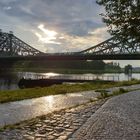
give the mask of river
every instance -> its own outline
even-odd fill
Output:
[[[130,76],[126,75],[123,73],[119,74],[113,73],[109,74],[111,73],[99,74],[66,74],[50,73],[43,73],[27,72],[19,72],[15,73],[5,73],[7,74],[1,73],[0,76],[0,90],[12,90],[20,88],[18,86],[18,81],[22,78],[31,79],[48,78],[58,78],[75,79],[95,79],[99,78],[97,79],[109,80],[118,81],[131,80],[132,78],[139,79],[140,79],[140,74],[138,73],[133,74]]]

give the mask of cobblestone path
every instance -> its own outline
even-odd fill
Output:
[[[64,140],[68,139],[70,140],[73,133],[83,125],[94,113],[96,111],[105,103],[105,100],[101,100],[97,102],[93,102],[78,106],[74,108],[59,111],[40,117],[24,122],[12,129],[7,129],[2,132],[0,132],[0,140]]]
[[[140,90],[136,91],[135,91],[120,95],[112,98],[107,101],[101,108],[97,110],[95,114],[90,117],[83,126],[78,129],[72,136],[72,140],[140,140]]]

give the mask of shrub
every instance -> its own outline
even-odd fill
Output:
[[[97,90],[96,93],[97,91],[100,92],[100,96],[98,98],[100,99],[105,98],[109,96],[107,90]]]
[[[119,92],[121,93],[125,93],[127,91],[123,88],[119,88]]]

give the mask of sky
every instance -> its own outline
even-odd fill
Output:
[[[104,12],[104,8],[96,4],[96,0],[0,0],[0,29],[5,32],[13,31],[16,36],[37,49],[41,51],[49,53],[60,52],[73,52],[80,51],[93,46],[111,37],[108,33],[106,25],[102,21],[101,13]],[[134,66],[140,66],[140,61],[118,61],[122,67],[127,64],[131,64]]]

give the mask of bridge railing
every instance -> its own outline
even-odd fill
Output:
[[[32,78],[32,74],[27,76],[31,78],[26,78],[29,79],[47,79],[45,78],[49,79],[53,79],[66,80],[78,80],[93,81],[97,80],[110,81],[119,81],[120,80],[119,75],[94,75],[90,76],[80,75],[61,75],[49,77],[45,75],[41,75],[40,73],[40,75],[38,74],[33,77]]]

